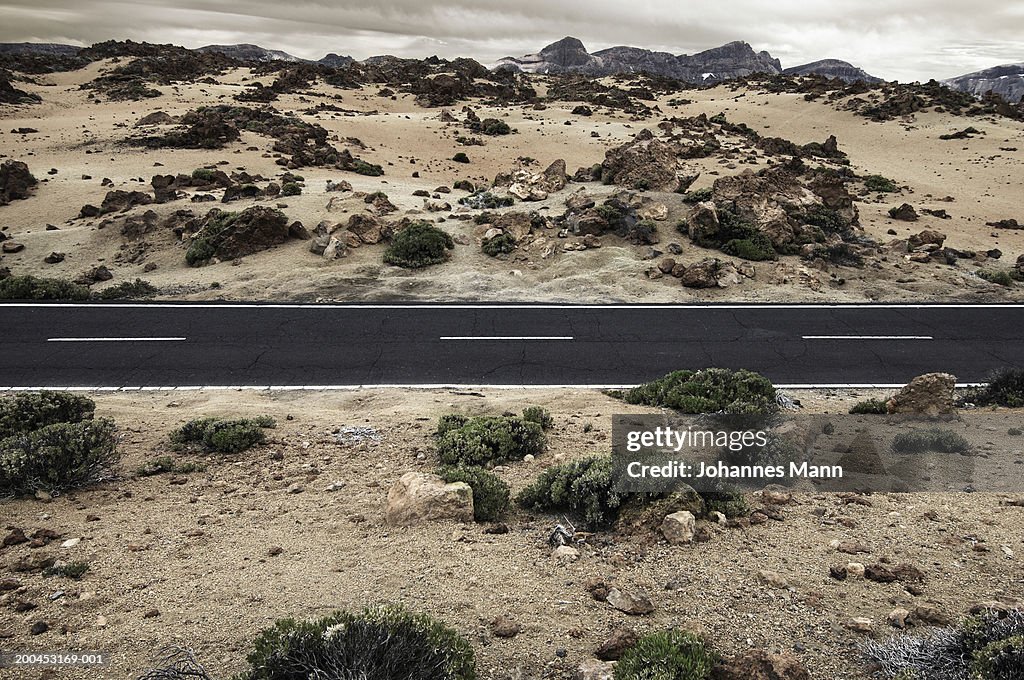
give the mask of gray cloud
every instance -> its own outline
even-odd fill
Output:
[[[115,37],[196,46],[213,43],[252,42],[307,58],[318,58],[330,51],[359,58],[386,53],[402,56],[470,56],[485,62],[533,51],[567,34],[581,38],[590,50],[625,44],[687,54],[742,39],[770,52],[788,66],[828,57],[848,60],[883,78],[906,80],[948,77],[1002,63],[1024,61],[1024,3],[1001,0],[906,0],[886,3],[857,0],[776,0],[769,5],[761,0],[637,0],[629,3],[616,0],[500,0],[455,0],[443,3],[432,0],[203,0],[17,0],[0,4],[0,41],[38,41],[86,44]]]

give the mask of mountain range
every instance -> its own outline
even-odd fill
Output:
[[[876,84],[884,81],[845,61],[834,59],[826,59],[786,68],[766,51],[756,51],[746,42],[736,41],[691,55],[680,55],[634,47],[620,46],[589,53],[580,39],[567,37],[545,47],[538,52],[520,57],[505,57],[491,66],[495,69],[515,69],[525,72],[545,74],[576,73],[595,77],[623,73],[648,73],[696,83],[713,83],[757,73],[796,75],[817,75],[852,82],[859,80]],[[997,66],[941,81],[948,87],[980,96],[991,90],[1013,104],[1024,98],[1024,62]],[[250,44],[208,45],[195,50],[201,52],[216,52],[241,61],[256,62],[284,61],[300,63],[317,63],[340,69],[355,62],[353,58],[332,53],[314,62],[284,52]],[[82,48],[65,43],[0,43],[0,55],[44,55],[73,58]]]

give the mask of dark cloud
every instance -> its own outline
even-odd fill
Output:
[[[430,0],[177,0],[172,3],[159,0],[19,0],[0,4],[0,41],[33,41],[89,43],[116,37],[197,46],[213,43],[252,42],[312,59],[331,51],[363,58],[374,54],[471,56],[487,63],[503,56],[527,53],[567,34],[581,38],[591,50],[623,44],[688,54],[733,40],[743,40],[778,57],[788,66],[828,57],[848,60],[879,76],[904,80],[948,77],[997,64],[1024,60],[1024,3],[1001,0],[907,0],[893,4],[845,0],[717,0],[640,0],[636,2],[601,0],[434,1]]]

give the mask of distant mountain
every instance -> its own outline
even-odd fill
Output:
[[[352,64],[355,60],[349,56],[344,56],[333,53],[328,54],[316,63],[332,68],[342,68]]]
[[[784,69],[783,73],[787,75],[796,75],[800,76],[811,75],[818,75],[830,78],[838,78],[847,82],[863,81],[867,83],[882,83],[883,79],[870,75],[863,70],[847,62],[834,59],[826,59]]]
[[[1015,104],[1021,101],[1024,96],[1024,63],[1002,65],[946,80],[942,83],[958,90],[981,96],[991,91],[1001,96],[1009,102]]]
[[[522,57],[506,57],[495,64],[495,68],[513,68],[526,72],[547,74],[576,73],[592,76],[601,76],[623,73],[645,72],[691,82],[709,82],[749,75],[756,72],[778,73],[782,71],[781,63],[766,52],[756,52],[746,42],[734,42],[693,55],[676,55],[639,48],[619,46],[589,54],[580,39],[567,37],[543,48],[540,52]]]
[[[21,43],[0,43],[0,54],[23,55],[31,55],[35,54],[48,55],[73,56],[82,48],[72,45],[52,43],[33,43],[23,42]]]
[[[235,45],[210,45],[199,48],[195,51],[204,52],[216,52],[241,61],[264,62],[276,61],[299,62],[304,60],[279,50],[269,50],[253,44],[239,44]]]

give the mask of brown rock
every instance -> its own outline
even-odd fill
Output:
[[[500,615],[490,622],[490,630],[495,637],[502,638],[513,638],[521,632],[522,628],[518,623],[503,615]]]
[[[605,661],[614,661],[620,659],[624,653],[637,644],[639,638],[636,633],[630,629],[618,628],[612,632],[611,636],[599,645],[595,651],[594,655],[599,659]]]
[[[644,593],[639,591],[627,591],[616,588],[612,588],[609,592],[607,598],[607,602],[620,611],[629,615],[634,616],[646,615],[654,611],[655,607],[648,596]]]
[[[904,414],[932,417],[956,414],[954,391],[957,377],[947,373],[930,373],[915,378],[887,403],[888,412],[892,414]]]
[[[402,476],[393,486],[389,492],[385,512],[385,522],[392,526],[406,526],[422,523],[427,521],[448,520],[467,522],[473,522],[473,502],[472,489],[464,482],[445,483],[443,479],[435,475],[411,472]]]
[[[769,654],[763,651],[751,651],[728,660],[716,667],[711,676],[712,680],[810,680],[811,676],[807,670],[793,654],[789,653],[778,655]]]
[[[0,164],[0,206],[9,204],[13,200],[27,199],[31,195],[31,191],[38,183],[30,171],[26,163],[9,159]]]

